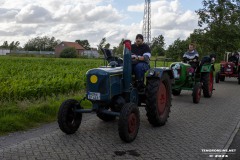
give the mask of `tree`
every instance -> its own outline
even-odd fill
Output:
[[[8,49],[9,48],[8,41],[4,41],[2,46],[1,47],[1,48],[6,49]]]
[[[99,54],[103,55],[102,51],[101,50],[102,47],[103,49],[106,44],[106,38],[105,37],[103,38],[102,39],[99,44],[98,46],[98,50]]]
[[[87,50],[89,50],[91,47],[88,41],[89,40],[78,40],[74,41],[76,42],[86,49]]]
[[[213,52],[217,53],[217,55],[222,57],[225,51],[235,51],[239,49],[240,47],[240,8],[239,3],[240,5],[240,0],[204,0],[203,3],[203,9],[200,9],[196,12],[199,16],[199,21],[198,23],[200,27],[204,27],[203,30],[205,41]]]
[[[24,45],[24,49],[26,50],[37,51],[53,51],[55,46],[60,43],[60,40],[56,40],[55,37],[51,37],[51,38],[46,36],[42,37],[39,37],[38,35],[38,37],[31,39]]]
[[[60,52],[60,57],[63,58],[76,58],[77,56],[76,49],[73,47],[68,47],[64,49],[63,49],[61,53]]]
[[[123,44],[124,40],[123,38],[117,47],[113,47],[113,52],[115,55],[122,56],[123,54]]]
[[[20,42],[19,41],[13,42],[15,41],[12,41],[9,46],[10,51],[11,50],[14,50],[18,48],[20,44]]]
[[[164,48],[165,44],[164,40],[165,41],[163,36],[161,35],[157,36],[159,37],[154,37],[152,41],[151,50],[152,53],[150,54],[157,56],[163,56],[165,51]]]
[[[182,58],[183,54],[187,51],[189,42],[185,40],[180,40],[179,38],[172,43],[174,44],[169,45],[169,46],[166,52],[166,57],[171,58],[174,60],[172,61],[177,61],[182,60]]]

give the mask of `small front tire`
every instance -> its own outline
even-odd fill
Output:
[[[201,96],[201,89],[202,87],[200,83],[197,83],[193,88],[193,94],[192,92],[193,99],[193,103],[197,103],[195,104],[199,103]]]
[[[134,141],[138,133],[138,131],[140,124],[140,116],[139,109],[137,105],[133,103],[126,103],[122,108],[120,114],[118,125],[118,130],[120,138],[124,141],[128,143]]]
[[[81,108],[79,102],[77,100],[71,99],[67,99],[69,100],[64,101],[61,105],[59,109],[58,116],[58,123],[60,128],[63,132],[67,134],[71,134],[75,133],[78,129],[81,123],[82,117],[82,113],[79,113],[75,112],[75,109],[79,109]]]

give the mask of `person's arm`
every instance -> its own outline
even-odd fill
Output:
[[[141,61],[149,62],[151,56],[151,52],[149,47],[146,43],[145,45],[144,52],[142,56],[138,56],[138,60]]]
[[[186,55],[186,53],[184,53],[183,58],[182,62],[183,61],[185,63],[187,63],[188,60],[189,62],[189,60]]]

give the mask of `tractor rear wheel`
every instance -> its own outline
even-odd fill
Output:
[[[126,103],[122,108],[120,114],[118,125],[118,129],[119,135],[122,140],[126,142],[132,142],[136,137],[138,133],[138,131],[140,124],[140,116],[139,109],[137,105],[133,103]]]
[[[82,117],[82,113],[79,113],[75,112],[75,109],[80,109],[81,107],[78,101],[73,99],[69,99],[65,101],[64,101],[61,105],[59,109],[58,116],[58,123],[60,128],[63,132],[67,134],[71,134],[75,133],[78,129],[81,123]]]
[[[215,76],[215,82],[218,83],[219,83],[219,78],[220,72],[217,72]]]
[[[212,96],[213,88],[213,73],[212,71],[210,72],[202,73],[202,79],[203,87],[202,85],[203,93],[204,97],[208,97],[208,98]]]
[[[201,96],[201,89],[202,87],[200,83],[199,83],[195,84],[195,86],[193,88],[193,94],[192,92],[193,99],[193,103],[197,103],[195,104],[199,103]]]
[[[173,88],[172,93],[174,96],[179,96],[181,92],[181,90],[178,90],[174,89]]]
[[[171,102],[171,88],[170,79],[168,74],[163,74],[163,75],[160,80],[159,78],[149,79],[147,80],[146,97],[146,106],[145,108],[147,113],[146,114],[146,115],[148,118],[149,123],[153,125],[154,126],[160,126],[165,125],[166,122],[168,117],[169,117]]]

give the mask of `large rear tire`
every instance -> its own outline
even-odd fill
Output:
[[[201,96],[201,89],[202,87],[200,83],[199,83],[195,84],[195,86],[193,88],[193,94],[192,92],[193,99],[193,103],[197,103],[195,104],[199,103]]]
[[[133,103],[126,103],[122,108],[120,114],[118,125],[118,129],[120,138],[124,141],[130,143],[128,142],[132,142],[136,137],[138,133],[138,131],[140,124],[140,116],[139,109],[137,105]]]
[[[75,109],[79,109],[81,108],[79,102],[77,100],[71,99],[67,99],[69,100],[64,101],[61,105],[59,109],[58,116],[58,123],[60,128],[63,132],[67,134],[71,134],[75,133],[78,129],[81,123],[82,117],[82,113],[79,113],[75,112]]]
[[[154,126],[161,126],[165,125],[166,122],[168,117],[169,117],[171,102],[171,88],[170,79],[168,74],[162,74],[164,75],[160,78],[162,79],[156,78],[152,78],[147,80],[146,95],[146,106],[145,108],[147,113],[146,115],[148,118],[149,123],[153,125]]]
[[[202,73],[202,79],[203,87],[202,85],[203,93],[204,97],[207,97],[208,98],[212,96],[213,88],[213,73],[212,71],[210,72]]]

